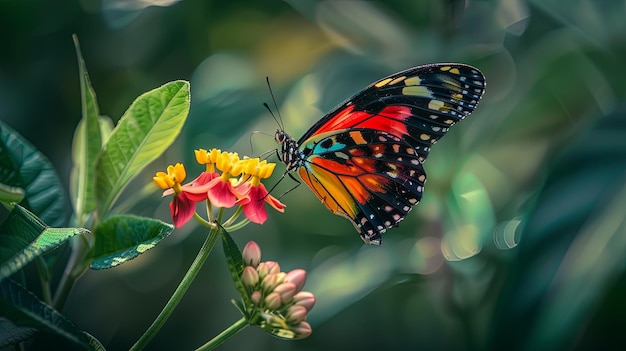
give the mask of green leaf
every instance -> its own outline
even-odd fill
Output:
[[[0,202],[2,202],[6,208],[11,209],[13,208],[13,204],[22,201],[25,195],[24,189],[18,187],[14,187],[3,184],[0,183]]]
[[[190,100],[189,83],[185,81],[175,81],[166,84],[159,88],[143,94],[135,100],[124,114],[108,139],[97,161],[96,195],[98,212],[101,217],[105,216],[113,202],[127,183],[147,165],[159,156],[173,143],[183,126],[190,108]]]
[[[88,233],[88,230],[81,228],[49,228],[34,215],[21,206],[17,205],[0,227],[0,280],[8,277],[44,253],[54,249],[67,240],[75,235]]]
[[[82,118],[76,129],[74,137],[72,150],[73,166],[71,176],[71,195],[74,207],[75,215],[79,224],[83,224],[86,220],[85,216],[95,209],[96,205],[95,194],[95,164],[98,156],[102,148],[102,140],[99,117],[99,111],[95,93],[91,85],[84,60],[81,53],[78,38],[73,35],[79,70],[81,93]]]
[[[29,327],[21,327],[17,326],[8,319],[0,317],[0,349],[6,348],[12,345],[16,345],[19,343],[30,339],[36,335],[37,331],[36,329]]]
[[[62,186],[57,174],[53,167],[46,157],[27,141],[0,120],[0,183],[10,186],[24,189],[25,197],[20,204],[33,212],[50,226],[59,227],[63,225],[65,221],[64,195]]]
[[[97,348],[91,348],[91,342],[85,333],[76,327],[73,323],[50,306],[41,301],[33,294],[20,285],[9,279],[0,280],[0,309],[5,317],[12,321],[16,325],[22,327],[31,327],[60,336],[80,346],[86,350],[93,350]]]
[[[235,287],[242,297],[244,306],[237,304],[238,308],[241,309],[244,307],[242,311],[249,321],[253,316],[248,315],[251,310],[252,303],[249,298],[248,294],[241,280],[241,276],[243,272],[244,266],[242,255],[240,250],[232,238],[226,230],[220,226],[220,230],[222,239],[224,253],[229,270]]]
[[[104,269],[111,268],[126,262],[151,249],[174,230],[173,226],[158,220],[127,215],[113,216],[100,223],[94,228],[95,244],[91,255],[94,259],[91,264],[90,268],[95,269]]]

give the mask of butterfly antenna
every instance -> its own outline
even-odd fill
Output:
[[[277,112],[278,118],[272,114],[272,115],[277,122],[282,131],[283,129],[284,131],[284,125],[283,123],[281,114],[276,101],[275,96],[271,87],[269,76],[266,76],[266,80],[267,84],[272,100],[274,107]],[[268,105],[265,103],[266,108],[271,111]]]

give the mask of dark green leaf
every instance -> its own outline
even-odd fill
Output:
[[[243,272],[244,266],[242,255],[237,245],[227,231],[220,227],[224,253],[225,255],[227,264],[229,268],[234,285],[241,295],[246,309],[244,313],[248,312],[249,308],[252,304],[250,300],[247,292],[241,280],[241,276]],[[247,318],[251,317],[246,315]],[[240,304],[238,307],[241,308]]]
[[[100,216],[105,216],[113,202],[127,183],[147,165],[158,157],[168,148],[178,135],[183,126],[190,108],[190,100],[189,83],[185,81],[174,81],[146,93],[137,98],[126,111],[109,137],[97,161],[97,170],[96,187],[97,205]]]
[[[80,346],[86,350],[92,350],[89,338],[69,320],[51,307],[38,299],[35,295],[28,291],[18,284],[9,279],[0,280],[0,310],[2,310],[4,316],[11,320],[15,325],[20,326],[31,327],[60,336]]]
[[[21,342],[29,339],[36,335],[37,331],[35,328],[27,327],[21,327],[17,326],[7,319],[0,316],[0,349],[2,349],[12,345],[15,345]]]
[[[81,228],[49,228],[34,215],[21,206],[17,205],[0,227],[0,280],[4,279],[17,271],[33,260],[45,253],[57,247],[64,242],[75,235],[88,233],[88,230]]]
[[[111,217],[100,223],[94,228],[95,244],[91,255],[94,259],[90,267],[93,269],[105,269],[117,266],[134,258],[157,245],[161,240],[171,233],[175,228],[171,225],[155,219],[124,215],[120,215]]]
[[[65,223],[65,216],[63,188],[56,172],[46,157],[9,127],[0,121],[0,182],[9,186],[23,188],[25,192],[25,199],[20,203],[34,213],[50,226],[59,227]]]

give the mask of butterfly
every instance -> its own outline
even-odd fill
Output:
[[[285,174],[300,183],[291,173],[295,171],[330,211],[351,221],[366,244],[378,245],[382,243],[381,234],[400,223],[422,198],[426,176],[423,165],[434,143],[444,136],[451,126],[474,111],[485,90],[485,77],[478,69],[468,65],[453,63],[439,63],[413,67],[378,80],[333,109],[316,123],[297,141],[280,129],[274,134],[281,151],[276,150],[279,158],[286,166]]]

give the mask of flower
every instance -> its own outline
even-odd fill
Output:
[[[239,176],[241,173],[241,166],[239,163],[239,157],[237,153],[220,152],[222,153],[216,153],[214,165],[223,173],[220,176],[212,180],[209,186],[208,198],[212,205],[217,207],[230,208],[234,206],[238,199],[237,194],[231,181],[231,178]]]
[[[284,212],[285,205],[272,195],[270,195],[265,187],[259,180],[270,177],[275,167],[275,163],[267,163],[266,160],[261,161],[257,158],[244,160],[245,164],[243,169],[245,175],[249,176],[249,180],[238,185],[236,189],[241,198],[238,203],[242,205],[245,216],[253,223],[261,224],[266,221],[268,216],[263,203],[267,203],[279,212]]]
[[[204,201],[207,197],[208,184],[215,176],[214,174],[205,172],[201,173],[198,177],[191,182],[184,185],[180,185],[186,179],[186,172],[183,164],[179,163],[167,167],[167,173],[163,172],[157,172],[153,180],[161,189],[168,189],[163,192],[163,197],[174,193],[174,197],[170,205],[170,211],[175,227],[179,228],[192,218],[195,211],[195,202]]]
[[[307,314],[313,307],[315,303],[315,297],[311,292],[301,291],[306,279],[306,271],[298,268],[287,273],[281,272],[279,264],[273,261],[261,262],[254,265],[256,258],[260,260],[261,250],[255,242],[251,241],[244,248],[242,256],[244,257],[244,268],[240,278],[245,287],[246,295],[243,300],[249,300],[249,305],[243,304],[244,312],[249,323],[261,328],[270,333],[279,337],[290,339],[297,339],[304,338],[310,335],[312,331],[310,324],[306,320]],[[254,260],[249,258],[254,256]]]
[[[153,180],[160,188],[165,189],[163,196],[174,194],[174,198],[170,204],[170,209],[175,227],[180,227],[193,217],[195,210],[195,203],[208,200],[209,222],[212,222],[211,208],[230,208],[236,205],[242,206],[241,210],[249,221],[259,224],[264,223],[268,217],[264,204],[267,203],[280,212],[284,212],[285,205],[269,194],[261,180],[270,177],[276,164],[254,158],[248,158],[240,159],[239,154],[213,149],[208,151],[204,149],[198,149],[193,151],[197,162],[207,168],[189,184],[181,185],[187,175],[184,166],[179,163],[173,166],[168,166],[167,172],[157,172]],[[223,222],[227,228],[241,212],[236,211],[232,218]],[[239,222],[244,225],[248,222]]]

